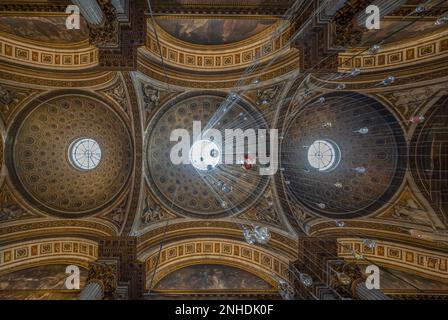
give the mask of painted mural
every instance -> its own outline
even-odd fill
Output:
[[[81,20],[80,30],[74,29],[70,30],[66,28],[65,22],[66,18],[62,16],[58,17],[51,16],[45,17],[34,16],[30,17],[24,17],[4,16],[0,18],[0,31],[31,40],[58,44],[66,44],[79,42],[88,38],[88,29],[86,24],[82,18]]]
[[[68,298],[72,296],[76,298],[79,293],[61,292],[61,290],[66,290],[65,282],[68,275],[65,272],[67,265],[46,265],[22,270],[0,276],[0,299],[26,299],[30,300],[49,299],[58,299],[63,297]],[[80,267],[80,288],[82,288],[85,284],[87,276],[87,270]]]
[[[203,264],[204,265],[195,265],[183,268],[172,273],[163,278],[156,286],[155,290],[221,290],[244,289],[271,289],[272,287],[266,282],[260,278],[246,271],[228,266]]]
[[[246,39],[266,29],[274,24],[276,20],[266,20],[228,19],[158,19],[158,24],[167,32],[171,35],[181,40],[195,44],[206,45],[216,45],[232,43]]]

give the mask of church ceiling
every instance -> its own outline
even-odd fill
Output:
[[[104,18],[95,25],[87,13],[78,29],[67,30],[64,10],[71,0],[16,1],[0,2],[0,297],[28,297],[15,290],[28,290],[32,299],[43,298],[42,291],[55,290],[45,297],[65,297],[61,291],[63,264],[71,263],[82,267],[82,286],[102,278],[104,298],[152,298],[145,291],[167,294],[240,294],[245,297],[284,295],[280,284],[294,287],[300,297],[322,297],[325,287],[340,291],[341,282],[332,287],[338,263],[361,265],[372,262],[387,270],[387,294],[399,296],[419,293],[394,278],[413,278],[417,284],[427,278],[438,282],[421,290],[444,291],[447,280],[447,137],[448,9],[445,1],[428,1],[422,10],[419,1],[390,1],[379,30],[367,30],[362,23],[366,0],[333,1],[249,0],[242,3],[232,0],[153,0],[150,11],[146,1],[97,0]],[[307,286],[307,276],[318,285]],[[232,143],[242,141],[243,149]]]

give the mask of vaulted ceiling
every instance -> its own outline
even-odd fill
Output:
[[[98,26],[81,17],[80,29],[67,30],[65,9],[71,1],[7,1],[0,2],[0,127],[1,131],[0,224],[0,285],[9,274],[42,265],[74,263],[84,268],[106,257],[119,256],[123,263],[139,262],[117,276],[119,284],[134,276],[146,285],[129,295],[142,298],[143,289],[187,291],[185,278],[213,270],[217,276],[237,274],[253,283],[254,295],[276,296],[279,280],[290,282],[303,299],[311,289],[295,282],[295,272],[309,273],[315,282],[333,286],[303,261],[322,263],[331,258],[363,265],[367,260],[403,272],[412,280],[412,273],[444,283],[448,282],[447,223],[446,131],[448,30],[445,18],[448,7],[447,1],[429,1],[422,12],[417,1],[375,1],[388,12],[381,16],[381,29],[368,31],[361,23],[368,1],[247,1],[240,3],[225,0],[218,3],[203,0],[151,1],[151,11],[145,1],[98,1],[105,20]],[[270,175],[260,175],[264,165],[242,162],[218,165],[202,170],[192,165],[174,164],[170,156],[175,141],[169,138],[174,129],[185,129],[192,137],[194,120],[227,136],[226,129],[256,130],[278,129],[278,158],[272,162],[279,169]],[[243,233],[256,227],[269,229],[270,237],[268,243],[252,243]],[[82,139],[92,139],[91,144],[81,145],[78,159],[75,148]],[[230,292],[242,283],[229,281],[224,284]],[[392,288],[387,294],[399,296],[403,292]],[[240,154],[235,150],[218,150],[222,153]],[[375,247],[366,246],[365,239],[374,241]],[[315,149],[319,140],[327,149]],[[271,143],[267,154],[275,153]],[[327,248],[324,240],[334,242]]]

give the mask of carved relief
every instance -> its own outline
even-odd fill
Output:
[[[128,113],[128,105],[126,91],[123,83],[120,82],[120,83],[113,88],[105,92],[105,93],[117,102],[121,107],[123,109],[125,113]]]
[[[5,185],[1,191],[0,189],[0,222],[5,222],[13,220],[17,220],[23,218],[33,216],[22,208],[14,201],[13,197],[8,189],[10,189]]]
[[[147,225],[160,221],[165,217],[162,211],[160,206],[153,201],[149,195],[147,195],[145,201],[145,206],[140,216],[142,224]]]
[[[262,106],[271,106],[278,94],[279,88],[278,86],[274,86],[264,89],[259,89],[257,93],[257,105]]]
[[[284,227],[279,217],[279,215],[273,201],[272,191],[270,189],[265,192],[264,197],[261,197],[257,205],[252,209],[241,215],[240,217],[244,219],[252,220],[267,224],[275,225],[277,227]]]
[[[145,115],[147,116],[157,108],[159,104],[160,96],[160,91],[157,89],[146,83],[142,83],[141,85],[143,94],[144,107]]]
[[[13,111],[15,106],[17,106],[20,102],[20,101],[24,99],[26,94],[24,92],[20,92],[14,89],[6,87],[7,86],[0,85],[0,112],[5,122]]]
[[[397,201],[394,205],[378,217],[382,218],[403,221],[405,222],[427,226],[429,226],[435,229],[439,227],[443,227],[440,221],[435,214],[429,211],[416,197],[411,190],[409,186],[406,186]]]
[[[115,208],[104,216],[107,220],[111,221],[120,228],[125,222],[127,211],[128,200],[129,196],[125,196],[127,197]]]

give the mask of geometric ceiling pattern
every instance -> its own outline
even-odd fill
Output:
[[[0,299],[195,299],[377,300],[447,298],[448,268],[447,123],[448,91],[448,7],[445,1],[351,1],[250,0],[236,5],[235,1],[169,0],[7,1],[0,2]],[[366,268],[379,271],[381,288],[368,289]]]

